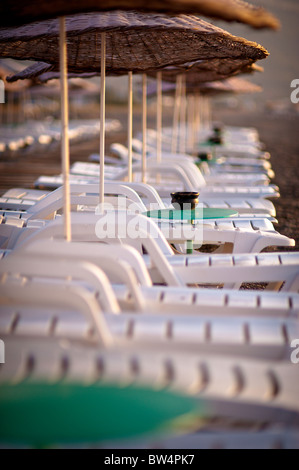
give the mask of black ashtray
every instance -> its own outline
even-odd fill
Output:
[[[219,126],[215,126],[213,129],[214,133],[217,135],[221,134],[222,132],[222,128]]]
[[[195,210],[196,207],[198,203],[199,192],[173,192],[175,193],[171,193],[171,202],[176,209],[184,210],[184,208],[187,209]]]
[[[204,153],[198,153],[198,158],[202,161],[208,161],[213,159],[213,157],[211,153],[202,152]]]

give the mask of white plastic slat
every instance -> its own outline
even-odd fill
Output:
[[[171,334],[172,341],[189,343],[194,342],[198,343],[198,344],[206,342],[206,321],[200,318],[192,319],[189,318],[184,320],[180,318],[175,318],[172,323]]]
[[[8,198],[6,202],[8,203],[6,204],[16,204],[20,205],[21,201],[21,199],[15,198]]]
[[[102,354],[99,354],[96,360],[99,368],[102,372],[101,380],[109,382],[126,383],[132,380],[132,373],[129,361],[126,354],[108,353],[103,352]]]
[[[3,197],[10,198],[16,198],[20,199],[26,195],[26,190],[24,190],[20,188],[12,188],[8,190],[3,194]]]
[[[42,315],[38,316],[35,314],[31,314],[27,311],[25,315],[21,315],[16,327],[15,332],[17,334],[33,336],[38,335],[48,336],[50,334],[52,322],[53,317],[51,313],[42,312]]]
[[[136,317],[133,328],[133,335],[136,340],[140,340],[147,339],[147,340],[151,339],[156,341],[160,341],[160,340],[164,341],[167,335],[167,325],[168,327],[167,321],[162,321],[157,317],[147,316],[143,314],[141,318]]]
[[[265,218],[263,219],[258,219],[252,220],[252,225],[255,230],[268,231],[273,231],[274,229],[272,222]]]
[[[20,201],[21,203],[21,205],[32,206],[36,203],[34,202],[36,201],[28,199],[24,199]]]
[[[29,220],[26,225],[28,227],[32,227],[41,228],[45,226],[47,222],[43,220]]]
[[[240,200],[236,198],[236,200],[231,200],[230,203],[229,202],[231,208],[238,208],[251,209],[251,205],[246,201],[244,200]]]
[[[279,293],[275,293],[274,295],[269,296],[261,295],[260,298],[260,304],[261,308],[272,309],[272,310],[283,309],[289,309],[290,305],[289,298],[286,296],[279,295]],[[298,309],[299,307],[299,302],[298,304]]]
[[[234,307],[234,308],[238,307],[243,308],[243,307],[250,308],[257,308],[257,295],[246,295],[247,293],[240,291],[231,291],[227,296],[227,303],[229,307]]]
[[[191,305],[192,303],[193,298],[193,294],[185,291],[180,291],[180,289],[174,290],[176,289],[169,289],[164,292],[163,301],[166,303],[172,303],[176,305]]]
[[[250,339],[251,344],[255,345],[262,344],[273,344],[280,345],[285,344],[285,339],[283,335],[282,322],[276,322],[273,318],[271,322],[265,322],[261,321],[251,322],[249,327],[250,329],[249,333]]]
[[[82,382],[86,384],[94,382],[98,374],[96,361],[93,360],[91,354],[87,354],[83,355],[79,351],[77,352],[73,353],[69,360],[68,370],[64,382],[74,382],[78,381]]]
[[[214,292],[204,289],[198,289],[194,303],[194,305],[199,306],[211,306],[222,307],[225,305],[226,299],[226,294],[223,294],[221,291],[217,292],[218,296],[215,296]]]
[[[17,227],[22,228],[24,225],[24,220],[22,220],[18,218],[10,217],[6,217],[6,225],[8,225]]]
[[[234,226],[237,228],[243,229],[251,231],[253,230],[253,228],[250,221],[248,220],[244,220],[240,219],[236,220],[235,218],[234,222]]]
[[[187,265],[191,267],[196,266],[200,267],[204,267],[209,266],[210,261],[210,257],[206,255],[200,256],[196,256],[192,255],[194,256],[188,256],[187,259]],[[172,260],[172,258],[169,259]]]
[[[232,206],[228,204],[228,203],[222,200],[215,199],[211,199],[207,201],[206,204],[209,208],[228,208]]]
[[[216,226],[221,230],[233,230],[234,228],[233,222],[228,220],[227,221],[218,219],[216,222]]]
[[[210,265],[213,267],[225,266],[229,267],[233,266],[233,257],[230,255],[220,255],[218,256],[210,256]]]
[[[236,344],[244,344],[244,326],[242,321],[233,319],[230,319],[229,322],[225,319],[222,320],[218,318],[215,322],[215,320],[211,321],[210,334],[212,344],[213,343]]]
[[[265,204],[264,200],[263,200],[256,198],[257,199],[252,198],[252,199],[245,201],[250,204],[250,206],[254,209],[265,209]]]
[[[235,266],[256,266],[256,259],[255,255],[247,254],[239,254],[233,256]]]
[[[206,365],[206,374],[208,378],[206,386],[201,393],[203,396],[207,395],[212,396],[230,396],[235,385],[235,379],[232,370],[228,367],[222,367],[226,364],[221,364],[221,361],[207,361],[202,363]]]
[[[80,338],[85,339],[89,337],[91,330],[91,325],[86,318],[85,319],[82,315],[78,315],[74,313],[70,313],[67,315],[64,314],[59,316],[54,332],[55,336],[60,336],[72,338]]]
[[[51,356],[47,358],[47,353],[41,349],[38,353],[34,355],[34,365],[32,373],[30,376],[30,380],[45,380],[50,383],[58,381],[65,377],[68,371],[68,364],[67,353],[64,354],[58,351],[56,353],[55,351],[51,352]],[[30,348],[27,349],[30,355]]]
[[[299,267],[299,252],[292,252],[290,253],[282,253],[278,256],[280,256],[280,259],[283,265],[298,265]]]
[[[182,267],[186,266],[186,257],[182,256],[172,256],[169,260],[172,266],[178,267]]]
[[[281,264],[280,261],[279,256],[275,253],[263,253],[262,254],[258,254],[257,257],[258,265],[261,266],[278,266]]]

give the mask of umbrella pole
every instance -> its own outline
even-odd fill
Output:
[[[132,135],[133,109],[133,104],[132,83],[132,71],[128,72],[128,181],[132,183]]]
[[[175,100],[174,105],[173,126],[172,135],[172,139],[171,152],[173,153],[177,153],[177,142],[178,136],[179,114],[180,105],[181,89],[181,80],[182,76],[177,74],[176,81]]]
[[[158,72],[157,73],[157,150],[156,148],[157,153],[156,157],[157,159],[157,163],[160,163],[162,158],[162,72],[160,71]]]
[[[106,51],[106,36],[105,32],[101,32],[101,82],[100,97],[101,101],[100,106],[100,178],[99,199],[101,210],[103,209],[104,199],[104,167],[105,145],[105,73]]]
[[[188,140],[189,146],[193,151],[194,143],[194,97],[193,95],[189,95],[187,99],[187,105],[188,125]]]
[[[200,93],[197,93],[196,96],[196,106],[195,125],[195,139],[194,137],[196,144],[198,141],[198,135],[200,131],[202,125],[201,118],[201,98]]]
[[[142,137],[143,135],[142,144],[142,182],[146,184],[146,137],[147,117],[147,99],[146,95],[147,91],[147,77],[145,73],[143,73],[142,76]]]
[[[186,143],[186,80],[185,75],[186,74],[182,75],[181,93],[181,97],[180,118],[180,151],[181,153],[185,153]]]
[[[66,42],[65,19],[64,17],[59,17],[59,38],[60,60],[61,105],[61,129],[62,133],[61,140],[62,138],[61,145],[62,169],[63,181],[64,203],[64,237],[66,241],[71,241],[71,231],[70,208],[70,194],[69,171],[70,162],[68,128],[68,95],[67,72],[67,55]]]
[[[157,110],[156,121],[157,129],[156,154],[157,152],[156,159],[158,164],[160,164],[162,159],[162,72],[158,70],[157,75],[157,107],[156,112]],[[160,174],[157,173],[156,183],[160,183]]]

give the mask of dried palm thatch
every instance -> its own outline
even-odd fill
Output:
[[[190,64],[185,64],[186,70],[191,69],[190,73],[196,73],[198,82],[204,82],[224,79],[233,75],[244,74],[250,74],[259,71],[263,71],[263,68],[257,65],[250,60],[244,59],[213,59],[206,61],[200,61]],[[32,65],[12,75],[6,77],[7,83],[12,83],[21,80],[26,80],[31,79],[40,84],[60,78],[60,73],[53,70],[54,66],[43,62],[37,62]],[[165,81],[174,82],[177,74],[185,70],[183,64],[175,67],[168,67],[161,70]],[[78,77],[83,78],[91,78],[100,74],[99,70],[98,72],[91,72],[81,73],[73,72],[67,74],[69,79]],[[152,77],[156,76],[156,71],[149,71],[148,75]]]
[[[0,2],[0,26],[14,26],[31,22],[48,19],[59,16],[94,11],[104,11],[117,9],[128,10],[137,10],[147,12],[180,13],[189,13],[198,14],[228,21],[236,21],[247,24],[255,28],[263,28],[278,29],[280,24],[277,18],[263,8],[251,5],[244,1],[240,0],[152,0],[148,1],[142,0],[74,0],[70,1],[62,0],[55,0],[38,2],[35,0],[16,0],[9,2]]]
[[[108,74],[122,74],[128,71],[132,71],[136,73],[182,63],[201,59],[222,58],[248,59],[254,61],[267,57],[268,53],[263,47],[255,43],[233,35],[192,15],[169,16],[165,15],[152,15],[133,12],[114,11],[104,13],[77,15],[66,18],[66,23],[68,51],[68,71],[73,72],[98,72],[100,68],[101,32],[106,32],[106,69]],[[5,57],[43,61],[53,64],[53,70],[59,70],[58,23],[55,19],[43,22],[38,22],[15,28],[0,28],[0,56]]]
[[[161,70],[163,80],[167,82],[175,82],[178,74],[183,73],[185,74],[186,82],[191,85],[194,84],[226,79],[233,76],[241,74],[249,74],[259,70],[259,71],[263,70],[262,68],[253,63],[253,61],[249,59],[229,59],[216,59],[204,60],[173,66],[167,67]],[[153,77],[156,77],[156,72],[150,70],[149,75]],[[24,78],[29,78],[25,76]]]
[[[35,63],[16,73],[6,77],[7,82],[11,83],[15,82],[19,80],[23,80],[32,79],[37,83],[42,84],[47,82],[51,80],[60,79],[60,72],[56,71],[57,72],[53,71],[54,67],[53,65],[43,62],[35,62]],[[68,74],[68,78],[78,78],[76,77],[85,78],[90,78],[100,74],[100,73],[93,72],[79,73],[73,72]]]

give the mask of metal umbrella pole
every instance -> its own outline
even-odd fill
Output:
[[[128,130],[127,128],[128,136],[128,182],[132,182],[133,178],[132,171],[132,139],[133,117],[133,98],[132,77],[132,71],[128,72]]]
[[[69,174],[70,160],[69,147],[68,124],[68,95],[67,72],[67,53],[66,38],[65,17],[59,17],[59,39],[60,61],[61,105],[61,148],[63,184],[63,194],[64,200],[63,217],[64,237],[66,241],[71,241],[71,231],[70,208],[70,191]]]
[[[146,97],[147,89],[147,76],[144,72],[142,75],[142,182],[146,184],[146,158],[147,138],[146,134],[147,130],[147,95]]]
[[[100,96],[101,100],[100,107],[100,178],[99,197],[100,207],[103,208],[104,198],[104,179],[105,171],[104,167],[105,161],[105,83],[106,47],[106,33],[102,31],[101,36],[101,83]]]

